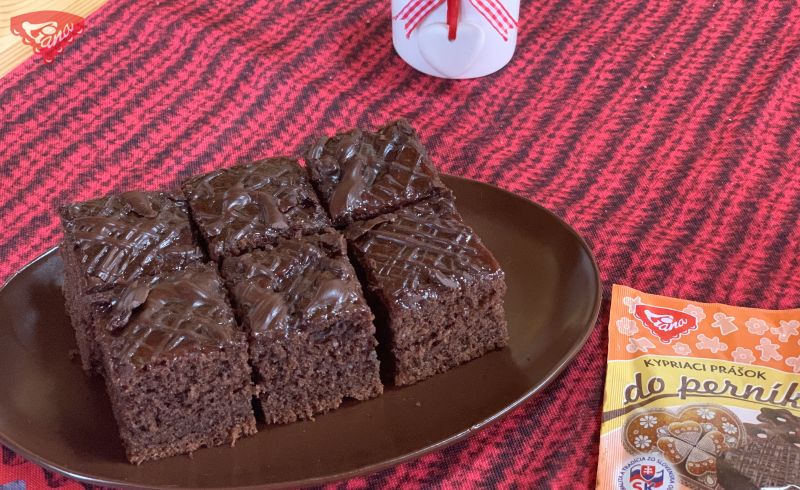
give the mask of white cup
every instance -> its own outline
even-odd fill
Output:
[[[400,57],[415,69],[432,76],[454,79],[467,79],[488,75],[502,68],[511,60],[516,47],[519,10],[519,0],[459,0],[459,12],[455,39],[450,40],[447,13],[450,2],[444,1],[424,15],[429,0],[392,0],[392,26],[394,47]],[[434,4],[440,0],[431,0]]]

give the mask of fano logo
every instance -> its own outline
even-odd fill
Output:
[[[669,344],[673,340],[681,336],[698,327],[696,317],[688,313],[681,311],[668,308],[649,305],[640,303],[635,305],[633,313],[635,317],[664,343]]]
[[[650,455],[640,456],[630,459],[627,464],[620,469],[617,476],[617,485],[620,490],[675,490],[676,477],[675,472],[671,466],[658,456]]]
[[[24,43],[32,46],[34,52],[40,54],[46,63],[52,62],[56,55],[62,51],[67,44],[72,42],[84,30],[85,22],[83,18],[73,14],[56,11],[36,11],[16,16],[11,19],[11,32],[15,35],[21,37]]]

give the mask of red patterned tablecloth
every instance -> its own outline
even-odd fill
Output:
[[[483,79],[456,82],[429,78],[408,67],[392,51],[388,1],[233,0],[213,3],[138,1],[112,1],[87,20],[86,31],[49,65],[33,58],[0,80],[0,281],[58,241],[57,204],[124,189],[170,187],[193,173],[265,155],[295,154],[316,135],[355,125],[372,126],[403,115],[419,128],[435,161],[444,171],[494,183],[541,203],[571,223],[592,245],[602,272],[606,294],[614,281],[659,294],[767,308],[800,307],[800,84],[800,9],[792,3],[523,0],[518,54],[502,72]],[[607,301],[593,335],[570,368],[542,393],[493,426],[456,445],[386,471],[338,484],[339,488],[391,487],[580,488],[593,486],[606,349]],[[24,479],[28,486],[79,487],[78,483],[46,472],[3,447],[0,484]]]

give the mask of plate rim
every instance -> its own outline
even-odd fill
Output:
[[[356,468],[337,474],[291,481],[222,487],[229,490],[282,489],[324,484],[367,475],[416,459],[431,452],[443,449],[500,420],[524,402],[550,385],[572,362],[583,348],[594,330],[597,323],[603,299],[603,288],[600,270],[593,252],[587,242],[572,226],[559,216],[537,202],[490,183],[448,174],[441,174],[442,179],[452,179],[489,187],[514,199],[539,208],[565,228],[577,241],[590,259],[595,280],[595,299],[590,319],[581,337],[558,362],[550,373],[517,399],[489,417],[458,433],[412,452],[385,461]],[[43,457],[32,453],[0,431],[0,443],[34,464],[84,483],[128,489],[192,489],[201,487],[165,486],[143,485],[93,474],[75,472]],[[59,247],[56,245],[39,255],[14,273],[0,286],[0,295],[20,275],[39,262],[56,253]]]

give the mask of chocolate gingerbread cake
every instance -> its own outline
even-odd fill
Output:
[[[311,181],[321,197],[335,225],[343,226],[357,220],[369,219],[430,197],[451,193],[441,181],[414,129],[403,119],[382,127],[376,132],[355,129],[329,137],[320,138],[308,151],[306,159]]]
[[[338,407],[345,398],[363,400],[382,394],[377,356],[373,316],[365,301],[355,273],[345,254],[345,242],[338,232],[332,231],[324,234],[291,239],[279,238],[275,245],[224,260],[221,270],[233,299],[239,318],[250,334],[250,353],[260,404],[268,423],[284,423],[312,417]]]
[[[450,198],[437,197],[367,220],[353,223],[345,231],[352,255],[359,270],[375,313],[383,362],[388,362],[389,375],[396,385],[410,385],[508,344],[508,336],[502,300],[506,290],[503,272],[498,263],[471,228],[465,224]]]
[[[204,260],[204,255],[192,231],[186,202],[174,194],[162,192],[127,192],[122,194],[66,205],[59,210],[64,229],[64,238],[59,248],[64,264],[64,291],[67,309],[75,331],[83,368],[88,372],[99,369],[100,364],[95,341],[94,322],[98,310],[109,306],[97,294],[118,285],[130,283],[138,278],[181,269],[189,264]]]
[[[800,418],[786,409],[776,409],[763,407],[757,417],[758,423],[753,424],[749,423],[744,424],[747,436],[746,443],[739,447],[725,451],[718,460],[719,484],[726,490],[755,490],[765,488],[776,488],[786,489],[800,486]]]
[[[194,451],[200,447],[234,443],[238,438],[256,432],[253,403],[269,424],[308,419],[339,407],[346,399],[365,400],[382,394],[378,347],[394,384],[409,385],[508,344],[503,302],[506,285],[499,264],[457,212],[450,191],[444,186],[414,130],[402,119],[373,132],[357,129],[318,141],[308,153],[308,172],[290,158],[269,158],[192,177],[181,186],[186,198],[167,192],[131,192],[66,206],[60,210],[65,233],[61,248],[65,269],[64,292],[85,370],[102,373],[129,461],[136,463]],[[345,227],[345,237],[332,226]]]
[[[134,463],[190,452],[204,446],[231,445],[239,438],[257,432],[251,404],[253,390],[248,362],[246,334],[237,326],[215,264],[196,264],[177,272],[164,271],[156,277],[141,277],[126,285],[118,286],[99,294],[107,296],[110,306],[97,320],[97,339],[112,407],[129,460]]]
[[[188,179],[182,186],[190,204],[193,218],[207,244],[209,253],[214,260],[220,261],[223,256],[236,255],[275,243],[278,237],[290,238],[320,232],[330,226],[330,222],[307,178],[306,172],[295,160],[287,158],[268,158],[248,164],[218,170]]]

